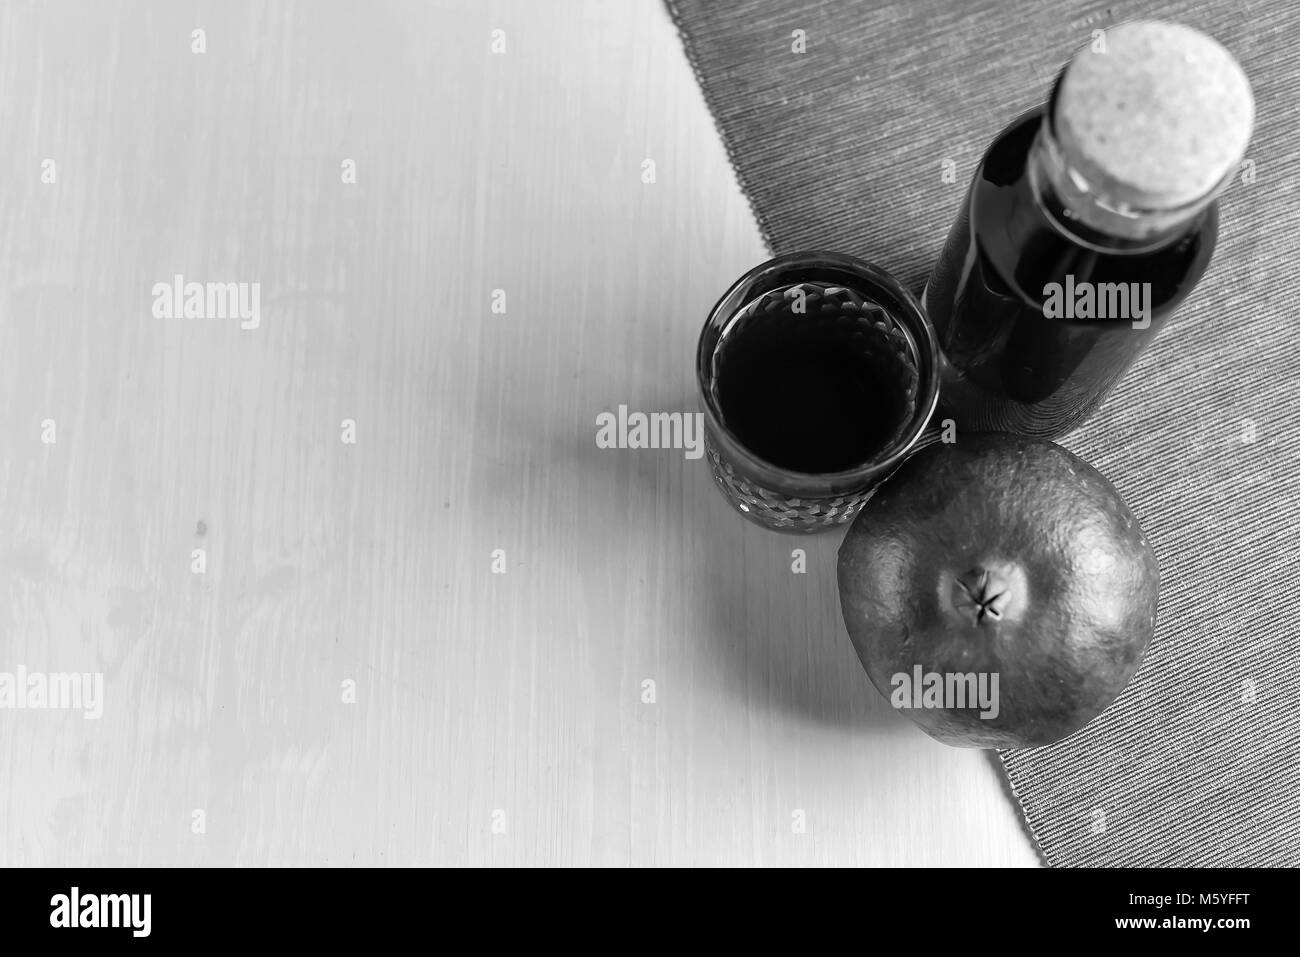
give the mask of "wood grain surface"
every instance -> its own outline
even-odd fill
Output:
[[[766,253],[671,24],[658,0],[613,3],[69,2],[0,5],[0,671],[103,673],[103,717],[66,710],[0,710],[0,865],[518,865],[1035,864],[1035,855],[987,755],[938,746],[889,709],[861,672],[840,620],[833,573],[840,533],[794,540],[745,525],[713,489],[706,464],[675,451],[598,449],[594,435],[602,410],[695,411],[692,353],[701,322],[718,294]],[[155,316],[153,285],[185,281],[260,284],[260,322]],[[807,549],[807,573],[792,572],[792,549]]]

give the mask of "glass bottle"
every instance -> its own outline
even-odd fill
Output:
[[[1237,172],[1252,130],[1254,111],[1249,84],[1236,61],[1216,41],[1188,27],[1156,22],[1135,22],[1108,30],[1061,71],[1046,105],[1019,117],[997,137],[982,159],[922,299],[936,330],[941,354],[940,414],[969,431],[1010,431],[1049,439],[1066,433],[1092,413],[1205,273],[1215,245],[1218,222],[1217,196]]]

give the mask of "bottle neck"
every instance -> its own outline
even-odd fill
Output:
[[[1063,149],[1053,129],[1053,103],[1049,102],[1030,150],[1027,163],[1028,179],[1035,199],[1042,210],[1062,233],[1083,246],[1106,252],[1146,252],[1169,244],[1185,234],[1200,218],[1231,178],[1231,173],[1221,184],[1193,202],[1172,209],[1146,208],[1109,199],[1100,185],[1089,181]]]

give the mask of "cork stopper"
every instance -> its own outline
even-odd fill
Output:
[[[1112,28],[1073,58],[1060,79],[1054,112],[1056,135],[1069,167],[1086,180],[1089,188],[1112,203],[1152,210],[1172,210],[1208,196],[1239,164],[1249,143],[1254,121],[1254,103],[1248,79],[1231,54],[1213,38],[1186,26],[1154,21],[1135,21]]]

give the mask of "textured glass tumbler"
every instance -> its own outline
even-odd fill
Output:
[[[738,280],[714,307],[702,331],[697,352],[697,375],[706,426],[706,452],[715,482],[726,498],[743,515],[766,528],[793,533],[815,532],[851,521],[876,488],[922,440],[939,396],[937,349],[933,329],[916,299],[885,271],[850,256],[814,250],[780,256],[753,269]]]

